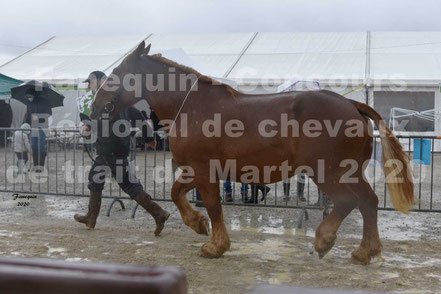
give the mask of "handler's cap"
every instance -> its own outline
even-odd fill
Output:
[[[107,77],[105,73],[101,71],[94,71],[90,73],[87,79],[82,82],[85,83],[89,83],[91,79],[95,79],[99,81],[99,80],[104,79]]]

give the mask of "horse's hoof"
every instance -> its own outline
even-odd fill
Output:
[[[328,250],[320,252],[318,252],[319,259],[323,259],[331,249],[328,249]]]
[[[328,234],[315,239],[315,250],[316,250],[318,254],[320,259],[321,259],[326,256],[327,253],[331,250],[335,243],[336,238],[336,234]]]
[[[198,226],[196,232],[199,234],[207,235],[208,237],[209,233],[209,226],[207,218],[205,216],[201,215],[200,219],[199,217]]]
[[[367,250],[360,248],[359,248],[353,252],[352,253],[351,259],[351,263],[357,265],[369,265],[370,263],[371,258]]]
[[[213,243],[209,242],[207,243],[206,243],[202,246],[200,256],[206,258],[217,258],[221,257],[223,253],[219,253],[217,248]]]

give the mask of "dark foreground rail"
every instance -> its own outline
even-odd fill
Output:
[[[0,293],[17,294],[75,294],[79,293],[96,294],[160,294],[187,294],[187,286],[186,277],[183,271],[174,267],[150,267],[97,263],[89,263],[69,262],[39,259],[9,258],[0,258]]]

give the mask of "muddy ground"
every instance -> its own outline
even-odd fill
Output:
[[[87,210],[87,198],[39,196],[31,201],[29,207],[17,207],[17,201],[12,200],[11,193],[2,193],[0,197],[0,255],[9,256],[41,257],[77,261],[96,261],[151,265],[175,265],[184,269],[187,275],[190,293],[242,293],[260,283],[285,284],[310,287],[391,291],[399,293],[441,293],[441,224],[440,215],[436,213],[413,213],[409,216],[393,212],[382,211],[379,216],[380,234],[383,240],[383,258],[374,260],[370,266],[356,266],[350,264],[350,254],[359,245],[362,227],[361,215],[355,210],[342,225],[335,247],[323,260],[319,260],[317,254],[312,254],[314,230],[321,220],[321,211],[312,211],[304,229],[296,229],[299,210],[275,208],[239,207],[224,206],[226,220],[232,243],[231,250],[218,260],[207,260],[198,256],[200,247],[210,238],[198,235],[182,224],[178,211],[171,202],[160,202],[172,215],[161,237],[153,237],[153,220],[144,211],[139,211],[134,220],[129,217],[133,202],[126,201],[127,211],[115,206],[110,217],[104,215],[110,200],[104,200],[97,228],[91,232],[72,220],[73,213]]]

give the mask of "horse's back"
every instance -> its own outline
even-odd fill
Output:
[[[343,120],[350,119],[362,119],[362,117],[353,103],[351,103],[349,99],[337,93],[326,90],[320,90],[318,91],[308,91],[296,93],[293,96],[293,110],[298,118],[305,117],[303,118],[308,118],[312,116],[316,119],[322,120],[325,119],[339,119]]]

